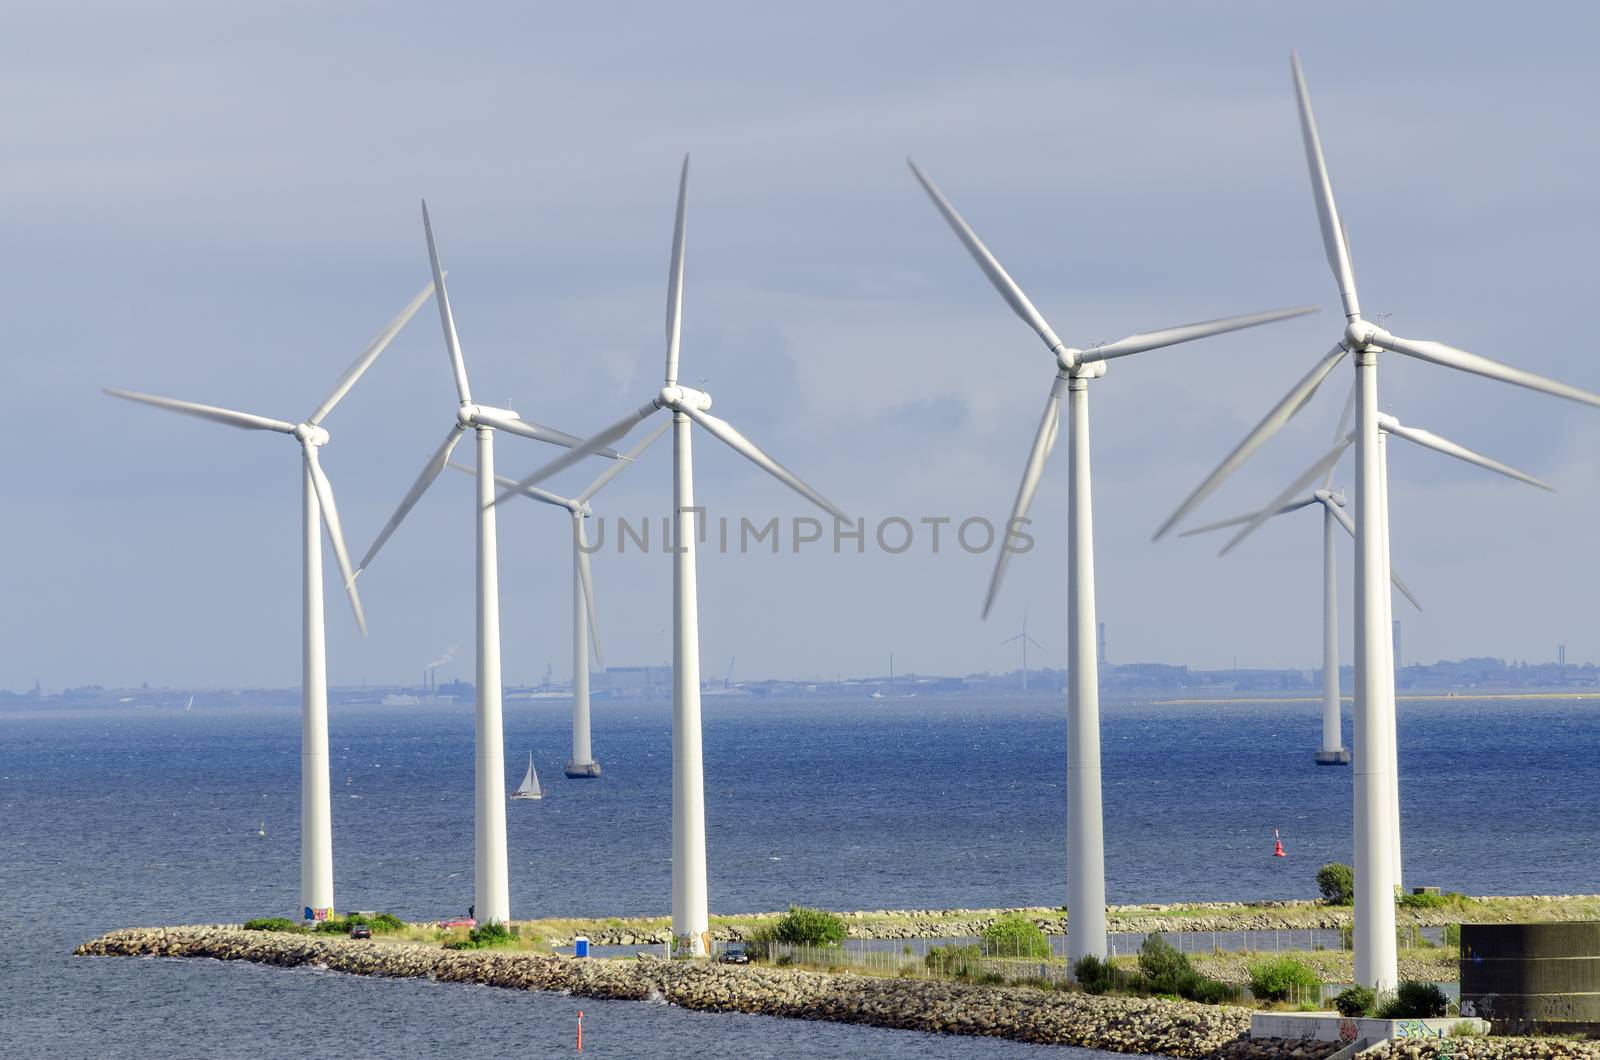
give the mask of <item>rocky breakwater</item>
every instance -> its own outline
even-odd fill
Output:
[[[1181,1057],[1321,1056],[1321,1049],[1260,1053],[1261,1044],[1243,1041],[1250,1019],[1247,1009],[1141,998],[1109,997],[1038,989],[657,960],[610,961],[511,951],[449,951],[431,946],[248,931],[220,926],[118,930],[79,946],[78,955],[188,957],[240,960],[283,967],[312,966],[353,974],[484,984],[514,989],[560,991],[579,996],[626,1000],[660,999],[687,1008],[872,1025],[940,1033],[1000,1037],[1032,1042]]]

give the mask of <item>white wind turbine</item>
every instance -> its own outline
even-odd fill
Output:
[[[542,481],[585,456],[623,439],[636,425],[659,410],[670,411],[674,442],[673,628],[674,632],[672,848],[673,955],[705,957],[711,954],[707,894],[695,538],[695,514],[691,452],[691,424],[695,424],[837,518],[844,519],[843,512],[787,469],[780,465],[727,422],[710,414],[711,395],[678,384],[686,215],[688,160],[686,155],[680,176],[668,293],[665,386],[643,406],[503,492],[495,504]]]
[[[517,490],[517,482],[508,476],[496,475],[496,481],[499,486],[517,491],[533,500],[567,510],[572,522],[573,563],[573,670],[572,755],[565,768],[565,776],[575,779],[600,777],[602,768],[592,753],[588,662],[591,640],[596,664],[604,667],[596,617],[590,557],[591,551],[585,529],[585,520],[593,514],[588,502],[670,428],[671,421],[661,423],[643,442],[622,455],[579,495],[570,499],[533,486]],[[474,469],[451,462],[450,467],[471,474]]]
[[[1021,641],[1022,665],[1022,690],[1027,692],[1029,672],[1027,658],[1029,644],[1042,651],[1044,647],[1028,634],[1028,609],[1025,609],[1021,632],[1002,641],[1002,645]]]
[[[324,524],[360,630],[365,635],[366,625],[330,484],[320,465],[318,451],[331,437],[321,422],[350,390],[434,290],[430,283],[384,328],[340,378],[334,388],[306,420],[296,424],[213,406],[118,389],[105,389],[107,394],[242,429],[274,431],[292,436],[301,447],[303,490],[303,665],[301,749],[301,905],[305,919],[326,919],[334,907],[322,555],[319,539],[320,526]]]
[[[1378,413],[1378,474],[1382,497],[1379,516],[1381,541],[1380,584],[1391,581],[1420,610],[1420,604],[1393,573],[1390,557],[1387,474],[1387,438],[1394,435],[1431,450],[1545,490],[1553,488],[1533,476],[1421,428],[1409,427],[1388,414]],[[1389,839],[1396,889],[1402,885],[1402,874],[1396,704],[1392,638],[1383,635],[1380,689],[1384,706],[1389,781],[1386,798],[1389,820]],[[1357,441],[1354,431],[1344,437],[1259,513],[1246,519],[1247,525],[1219,551],[1219,556],[1227,553],[1248,535],[1291,502],[1291,498],[1325,470],[1330,475],[1345,450]],[[1386,631],[1392,628],[1392,603],[1389,592],[1381,593],[1381,629]],[[1356,536],[1348,516],[1338,513],[1348,529]]]
[[[1295,415],[1347,352],[1354,355],[1357,386],[1355,446],[1357,535],[1356,566],[1354,875],[1355,879],[1354,938],[1356,983],[1382,990],[1392,989],[1398,980],[1393,895],[1397,879],[1391,816],[1385,806],[1392,784],[1392,676],[1390,627],[1387,620],[1386,543],[1383,531],[1386,502],[1376,368],[1380,352],[1396,353],[1599,407],[1599,395],[1435,341],[1402,338],[1361,317],[1345,226],[1337,210],[1308,92],[1297,56],[1290,57],[1305,150],[1325,253],[1336,280],[1347,321],[1340,339],[1157,529],[1154,538],[1161,538]]]
[[[1107,951],[1099,735],[1098,685],[1087,392],[1088,381],[1104,376],[1108,360],[1304,314],[1312,308],[1294,308],[1202,322],[1131,335],[1116,342],[1083,350],[1066,346],[937,187],[912,163],[908,163],[920,184],[1012,310],[1038,334],[1056,360],[1057,369],[1006,529],[981,614],[988,617],[1010,558],[1010,536],[1025,520],[1044,465],[1056,438],[1062,394],[1067,394],[1069,411],[1068,702],[1069,743],[1068,782],[1069,821],[1068,956],[1072,962],[1088,954],[1104,958]]]
[[[493,435],[496,430],[563,446],[576,445],[576,437],[520,418],[514,411],[474,403],[425,201],[422,212],[438,310],[459,400],[454,423],[360,563],[356,574],[363,572],[446,465],[463,432],[473,430],[477,444],[476,542],[477,546],[476,611],[477,646],[475,728],[474,833],[474,915],[482,923],[510,921],[505,815],[506,811],[496,527],[493,507],[494,483]]]

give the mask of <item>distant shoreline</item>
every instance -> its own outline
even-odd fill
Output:
[[[1550,692],[1484,693],[1456,691],[1445,691],[1429,694],[1412,694],[1396,695],[1396,699],[1402,701],[1442,700],[1447,699],[1465,701],[1521,700],[1600,700],[1600,689],[1590,692]],[[1149,705],[1202,705],[1213,704],[1236,705],[1257,705],[1291,703],[1322,703],[1322,696],[1209,697],[1149,699]],[[1343,695],[1340,702],[1353,702],[1354,696]]]

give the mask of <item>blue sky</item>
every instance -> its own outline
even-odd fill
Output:
[[[0,401],[12,429],[0,687],[97,683],[295,684],[299,673],[299,473],[293,445],[106,400],[100,386],[126,386],[298,420],[428,274],[416,202],[429,198],[476,396],[582,435],[608,423],[659,386],[665,275],[677,163],[693,151],[682,376],[705,383],[724,415],[854,514],[1004,518],[1053,369],[1044,350],[987,285],[904,169],[910,154],[940,183],[1066,340],[1079,346],[1166,324],[1305,302],[1324,307],[1313,317],[1118,362],[1092,389],[1100,604],[1114,660],[1309,667],[1319,655],[1319,531],[1314,516],[1282,521],[1222,561],[1204,541],[1148,541],[1163,516],[1337,335],[1336,292],[1319,248],[1287,72],[1291,46],[1306,66],[1367,312],[1399,334],[1437,339],[1600,390],[1593,335],[1594,16],[1582,6],[1350,5],[1314,15],[1283,5],[809,5],[780,13],[737,5],[582,7],[157,3],[16,12],[0,74],[8,194],[0,202],[8,380]],[[1561,491],[1550,497],[1398,446],[1391,459],[1393,560],[1428,610],[1402,614],[1410,659],[1470,654],[1600,659],[1595,623],[1598,411],[1389,357],[1381,383],[1386,410],[1541,475]],[[977,620],[990,559],[920,544],[904,554],[704,556],[700,567],[704,669],[790,676],[906,669],[953,672],[1015,666],[1006,638],[1028,606],[1044,664],[1061,665],[1065,622],[1065,448],[1061,447],[1034,508],[1039,548],[1016,563],[991,621]],[[361,582],[373,631],[364,642],[329,584],[330,677],[337,682],[405,680],[454,643],[469,677],[472,615],[471,485],[452,475],[435,486]],[[425,308],[332,417],[324,458],[354,551],[363,552],[450,421],[454,399],[435,315]],[[515,683],[569,671],[566,529],[558,514],[526,505],[501,517],[506,678]],[[612,663],[663,662],[670,652],[668,561],[659,554],[596,557],[600,619]],[[1199,513],[1217,519],[1266,501],[1327,443],[1349,381],[1343,367],[1301,419]],[[703,435],[695,448],[700,499],[733,517],[806,514],[780,486]],[[668,506],[669,455],[662,445],[604,495],[608,512],[658,516]],[[503,438],[501,469],[529,471],[552,452]]]

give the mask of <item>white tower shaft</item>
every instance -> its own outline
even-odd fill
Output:
[[[1383,567],[1385,591],[1382,596],[1383,605],[1382,642],[1384,646],[1384,662],[1381,675],[1384,691],[1388,758],[1387,773],[1389,780],[1388,809],[1390,820],[1389,831],[1394,888],[1403,888],[1403,866],[1401,855],[1397,726],[1397,705],[1395,687],[1395,663],[1393,637],[1393,594],[1391,586],[1390,535],[1387,464],[1387,432],[1380,432],[1378,437],[1380,496],[1382,520]]]
[[[707,881],[696,567],[695,559],[696,531],[692,477],[691,422],[683,412],[673,412],[674,471],[674,517],[675,521],[673,587],[674,618],[672,848],[672,951],[675,956],[710,957],[710,944]]]
[[[1381,672],[1390,634],[1383,602],[1389,595],[1388,574],[1383,561],[1381,454],[1377,418],[1377,351],[1367,348],[1355,352],[1358,390],[1356,460],[1357,530],[1356,561],[1356,665],[1354,755],[1354,975],[1356,982],[1384,992],[1397,985],[1397,958],[1395,934],[1393,848],[1389,836],[1389,728],[1385,710],[1387,683]]]
[[[477,485],[477,644],[475,732],[474,914],[479,923],[510,921],[506,819],[506,807],[498,587],[493,430],[482,426],[476,428],[478,466]]]
[[[572,717],[572,755],[568,773],[588,767],[592,762],[588,655],[589,651],[588,615],[581,570],[582,550],[587,547],[583,515],[574,513],[573,518],[573,694]]]
[[[1323,508],[1324,591],[1323,638],[1323,698],[1321,750],[1327,755],[1337,756],[1343,748],[1341,720],[1338,615],[1338,583],[1336,557],[1336,535],[1339,529],[1334,515],[1325,502]]]
[[[1068,685],[1068,956],[1071,963],[1086,955],[1106,957],[1107,944],[1098,695],[1097,628],[1095,599],[1087,378],[1071,378],[1067,398],[1070,463]]]
[[[303,459],[303,683],[301,757],[301,902],[306,919],[330,916],[334,904],[330,780],[321,532],[321,510],[309,463]]]

